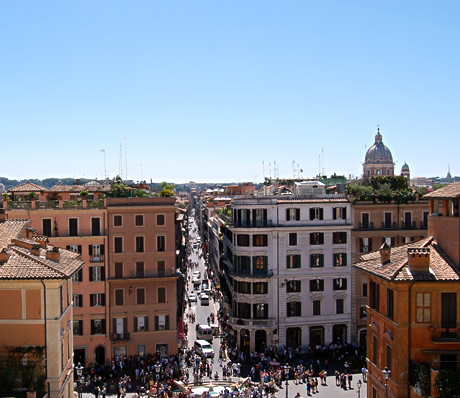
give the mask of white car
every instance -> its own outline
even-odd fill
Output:
[[[189,301],[192,302],[197,302],[197,297],[195,293],[191,293],[189,296]]]

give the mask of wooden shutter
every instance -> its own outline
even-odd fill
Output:
[[[116,318],[113,318],[112,321],[112,333],[115,334],[116,334]]]
[[[342,209],[342,219],[346,220],[347,216],[347,209],[348,208],[344,207]]]
[[[320,208],[320,215],[319,219],[322,220],[323,220],[323,216],[324,210],[323,208]]]
[[[144,324],[145,331],[148,331],[149,330],[148,323],[149,318],[150,317],[146,316],[145,315]]]
[[[101,281],[104,281],[105,279],[105,267],[100,267],[101,269]]]
[[[456,328],[457,319],[456,314],[457,309],[456,300],[456,293],[442,293],[442,305],[441,328]]]
[[[89,251],[89,255],[92,256],[93,252],[92,254],[92,248],[93,248],[91,244],[88,246]]]
[[[289,218],[290,214],[290,209],[286,209],[286,220],[289,221],[290,217]]]
[[[337,219],[337,208],[334,207],[332,210],[333,210],[333,218],[334,220]]]
[[[323,267],[324,265],[324,255],[322,254],[318,255],[320,256],[320,266]]]
[[[359,238],[359,250],[361,254],[363,251],[363,238]]]
[[[157,316],[155,316],[155,331],[158,331],[159,329],[159,317]]]
[[[296,210],[296,220],[299,221],[300,219],[300,210],[298,207]]]
[[[91,320],[91,334],[94,334],[94,320]]]
[[[102,333],[104,333],[105,335],[106,331],[106,320],[104,319],[101,320]]]
[[[165,318],[165,330],[169,330],[169,315],[166,315]]]
[[[134,330],[135,332],[138,331],[138,317],[134,317]]]
[[[82,245],[78,245],[78,253],[81,254],[82,254]]]
[[[348,265],[347,262],[347,253],[343,253],[342,256],[342,264],[343,266],[347,266]]]
[[[314,208],[310,208],[310,220],[314,220],[315,216],[315,212]]]
[[[90,267],[89,270],[89,281],[93,281],[93,267]]]
[[[368,244],[369,248],[369,252],[372,252],[372,238],[369,238],[369,246]]]
[[[125,316],[125,318],[123,318],[123,332],[125,335],[128,331],[128,320]]]
[[[100,246],[100,251],[101,255],[104,255],[105,253],[105,246],[106,245],[102,244]]]
[[[105,306],[106,302],[105,301],[105,294],[102,294],[101,299],[101,305],[104,306]]]

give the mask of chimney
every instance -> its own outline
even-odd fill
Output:
[[[30,254],[36,256],[40,256],[40,245],[38,244],[33,244],[30,249]]]
[[[391,257],[391,249],[387,244],[385,241],[379,249],[381,261],[381,265],[384,265],[390,262],[391,260],[390,255]]]
[[[34,235],[32,239],[33,240],[41,246],[41,248],[42,248],[46,249],[47,247],[48,238],[46,236],[40,235]]]
[[[34,233],[36,233],[36,232],[35,228],[31,227],[27,227],[26,230],[26,238],[32,240],[33,238]]]
[[[49,250],[46,251],[46,259],[56,262],[60,262],[60,254],[59,249],[56,245]]]
[[[2,248],[4,249],[0,252],[0,264],[6,263],[8,260],[10,256],[10,255],[7,249],[6,248]]]
[[[2,222],[6,221],[6,215],[5,210],[6,209],[2,208],[0,210],[0,222]]]
[[[408,264],[410,272],[417,271],[423,271],[428,272],[430,264],[430,247],[425,247],[423,248],[408,248]]]

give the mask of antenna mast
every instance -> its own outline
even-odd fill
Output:
[[[123,157],[122,149],[122,145],[120,142],[120,146],[119,163],[119,175],[122,180],[123,178],[123,161],[122,157]]]
[[[106,153],[104,148],[99,151],[102,152],[103,152],[104,156],[104,176],[105,180],[107,178],[106,167]]]
[[[127,169],[128,171],[127,164],[128,164],[127,157],[127,139],[125,135],[124,139],[125,137],[125,180],[127,180],[128,179],[127,174]]]
[[[323,177],[325,172],[324,169],[324,150],[322,147],[322,175]]]

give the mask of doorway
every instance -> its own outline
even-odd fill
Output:
[[[105,365],[105,348],[102,346],[98,346],[95,350],[95,361],[97,365]]]
[[[255,335],[255,351],[258,353],[263,353],[265,352],[266,344],[266,331],[264,330],[256,330]]]

